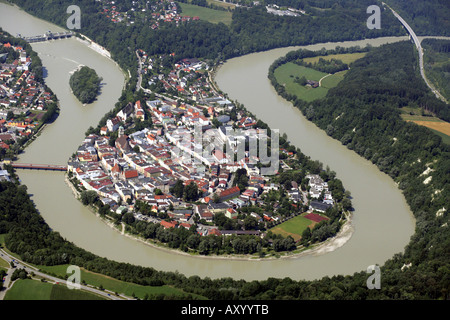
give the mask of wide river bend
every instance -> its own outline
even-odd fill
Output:
[[[104,223],[78,201],[74,197],[70,188],[64,183],[64,173],[25,170],[17,172],[23,183],[27,185],[33,201],[50,227],[78,246],[98,255],[117,261],[152,267],[158,270],[177,271],[188,276],[195,275],[212,278],[229,277],[249,280],[264,279],[272,277],[310,280],[340,274],[346,275],[366,269],[369,265],[382,264],[396,253],[402,252],[414,231],[414,219],[401,193],[392,180],[371,164],[329,137],[313,124],[307,121],[297,109],[276,94],[267,78],[268,68],[273,61],[294,48],[282,48],[232,59],[221,67],[215,79],[221,90],[228,93],[229,97],[244,104],[247,109],[274,128],[287,133],[290,141],[307,155],[322,162],[336,172],[346,188],[352,193],[355,210],[350,227],[344,236],[334,243],[333,252],[325,250],[301,257],[258,261],[205,258],[182,255],[152,247],[122,235]],[[61,114],[55,122],[47,126],[38,139],[30,145],[20,157],[20,162],[35,163],[64,164],[84,139],[84,132],[91,126],[95,126],[105,113],[112,109],[120,96],[124,81],[124,74],[115,63],[75,39],[67,39],[31,45],[41,58],[46,71],[46,82],[60,100]],[[15,7],[0,3],[0,27],[15,36],[19,33],[26,36],[41,34],[47,31],[61,31],[61,28],[32,16]],[[82,106],[70,92],[69,75],[79,64],[93,67],[104,80],[101,94],[96,102],[88,106]],[[306,48],[315,49],[371,44],[375,46],[386,42],[403,40],[407,37],[339,43],[317,44]]]

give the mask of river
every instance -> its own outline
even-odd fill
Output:
[[[26,186],[40,213],[52,229],[59,232],[64,238],[93,253],[113,260],[152,267],[158,270],[177,271],[188,276],[193,275],[214,278],[227,277],[250,280],[272,277],[310,280],[338,274],[351,274],[365,269],[371,264],[381,264],[395,253],[402,252],[414,230],[414,220],[400,192],[390,178],[382,173],[374,166],[330,138],[313,124],[305,120],[301,113],[277,95],[268,82],[267,75],[268,66],[278,57],[288,52],[289,47],[246,56],[230,60],[218,72],[216,80],[221,89],[229,94],[230,98],[245,104],[248,109],[271,126],[287,133],[290,141],[308,155],[329,165],[352,193],[355,211],[349,231],[332,252],[324,252],[293,258],[262,261],[219,259],[187,256],[155,248],[124,236],[108,226],[74,198],[70,188],[64,183],[64,173],[18,170],[19,177]],[[113,61],[101,55],[74,38],[31,45],[41,58],[46,69],[46,82],[60,100],[61,114],[55,122],[47,126],[38,139],[30,145],[20,157],[20,162],[64,164],[81,143],[89,126],[96,126],[101,117],[113,107],[120,95],[124,80],[124,74]],[[13,35],[20,34],[27,36],[41,34],[47,31],[62,31],[59,27],[31,16],[17,8],[0,3],[0,26]],[[82,106],[70,92],[69,73],[81,64],[91,66],[103,79],[102,93],[93,105]],[[371,44],[378,45],[380,40],[371,40]],[[320,44],[317,48],[333,46]]]

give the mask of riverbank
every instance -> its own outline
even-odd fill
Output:
[[[89,38],[83,34],[79,34],[84,38],[88,40],[85,40],[81,39],[75,35],[75,39],[93,50],[97,53],[101,55],[109,60],[114,63],[124,76],[125,79],[124,84],[122,89],[125,89],[127,82],[131,79],[131,75],[129,71],[127,72],[121,68],[119,64],[111,57],[111,53],[103,47]]]
[[[239,262],[221,259],[194,259],[172,252],[166,254],[115,233],[83,206],[64,186],[63,178],[59,173],[28,171],[21,172],[20,177],[27,186],[43,216],[51,228],[73,243],[89,251],[112,260],[121,261],[168,271],[180,271],[188,276],[196,274],[211,278],[228,277],[251,280],[264,279],[268,277],[290,277],[294,279],[315,279],[336,274],[352,274],[374,263],[382,264],[385,259],[400,251],[399,246],[403,247],[401,226],[408,226],[408,221],[402,221],[399,229],[396,219],[403,211],[392,198],[398,188],[391,188],[391,182],[383,177],[373,166],[365,164],[359,166],[353,154],[346,149],[335,150],[328,142],[321,143],[321,133],[311,124],[306,133],[302,132],[303,123],[290,113],[291,106],[284,107],[280,100],[272,101],[270,86],[265,87],[268,67],[279,55],[279,49],[231,59],[220,68],[217,79],[234,65],[235,61],[244,63],[233,70],[232,82],[247,94],[242,97],[227,89],[221,81],[217,81],[221,91],[245,104],[247,110],[251,111],[273,128],[283,128],[292,141],[300,137],[298,145],[304,154],[329,164],[355,198],[355,231],[351,239],[339,249],[312,259],[309,255],[306,259],[271,259],[263,263]],[[88,126],[98,124],[98,120],[117,101],[113,93],[102,95],[104,101],[97,107],[108,106],[104,108],[76,108],[73,97],[69,96],[68,83],[64,78],[68,71],[74,68],[73,61],[94,66],[96,70],[102,59],[96,59],[94,50],[89,49],[78,41],[67,40],[36,45],[42,54],[44,66],[49,69],[48,76],[52,89],[64,103],[61,119],[47,129],[53,129],[36,141],[36,145],[23,156],[23,161],[44,163],[65,162],[79,144]],[[26,30],[34,30],[33,34],[56,28],[15,10],[2,6],[3,21],[14,34],[19,33],[26,35]],[[106,87],[114,86],[122,72],[111,75],[105,72],[104,78],[111,79]],[[332,155],[319,156],[316,151],[330,151]],[[360,193],[370,188],[370,197],[365,197]],[[273,110],[275,114],[264,118],[266,110]],[[268,123],[270,119],[282,121],[282,125]],[[384,213],[389,214],[390,224],[385,224]],[[395,228],[396,232],[385,232],[386,226]],[[249,70],[248,66],[258,63],[257,70]],[[382,226],[371,218],[376,217],[383,221]],[[339,169],[343,166],[351,167],[351,172]],[[310,143],[314,148],[303,147],[303,143]],[[259,99],[263,101],[251,102],[246,98]],[[326,44],[316,44],[318,51]],[[389,203],[389,208],[382,207],[381,203]],[[266,67],[264,59],[267,55],[269,61]],[[251,109],[252,105],[258,105],[257,109]],[[257,89],[257,93],[252,92],[253,87]],[[291,127],[291,122],[296,122],[295,126]],[[346,162],[340,162],[342,156]],[[41,186],[45,180],[45,189]],[[249,89],[245,84],[252,84]],[[382,198],[386,201],[373,200]],[[369,41],[376,44],[377,40]]]
[[[164,244],[152,240],[148,240],[140,236],[126,232],[126,224],[121,223],[120,227],[110,219],[100,215],[93,206],[87,206],[90,212],[91,212],[105,224],[122,235],[151,247],[168,253],[200,258],[205,259],[238,260],[236,261],[265,261],[277,259],[293,259],[302,257],[308,255],[318,255],[334,251],[345,244],[351,237],[353,230],[351,219],[351,215],[345,215],[345,221],[336,235],[325,240],[325,241],[313,245],[309,248],[298,248],[292,251],[288,251],[276,252],[267,256],[261,257],[257,254],[248,254],[244,255],[240,254],[231,254],[215,255],[211,254],[207,255],[202,255],[198,253],[190,253],[175,249],[169,248]],[[80,193],[69,179],[66,173],[64,180],[71,190],[75,198],[80,202]]]

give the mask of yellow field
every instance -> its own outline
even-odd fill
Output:
[[[319,58],[322,58],[326,60],[331,60],[332,58],[341,60],[344,63],[349,64],[363,57],[368,53],[366,52],[361,52],[359,53],[338,54],[333,55],[321,56],[320,56],[305,58],[304,57],[303,61],[309,63],[314,63],[319,61]]]
[[[421,125],[440,132],[450,136],[450,123],[441,121],[411,121],[419,125]]]

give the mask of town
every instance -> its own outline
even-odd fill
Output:
[[[292,170],[297,162],[295,148],[286,149],[287,143],[284,139],[275,153],[280,160],[279,167],[274,175],[263,174],[266,165],[249,147],[269,138],[263,123],[250,115],[241,107],[236,105],[214,89],[214,85],[209,81],[208,66],[206,62],[195,59],[184,59],[173,64],[171,68],[163,68],[164,56],[149,57],[143,50],[138,50],[139,74],[138,84],[145,92],[145,98],[127,104],[108,118],[105,125],[96,130],[91,128],[83,142],[68,163],[69,178],[77,189],[84,204],[90,203],[89,199],[93,195],[101,201],[103,207],[121,217],[128,215],[134,221],[143,221],[158,224],[167,229],[177,228],[194,229],[201,235],[249,235],[262,236],[267,229],[303,212],[313,224],[330,218],[322,214],[336,204],[328,185],[319,174],[308,174],[303,182],[289,181],[283,184],[276,180],[280,173]],[[281,201],[268,202],[275,194],[283,200],[283,211]],[[244,150],[244,157],[236,158],[238,150]],[[198,132],[202,138],[196,139]]]
[[[56,108],[56,99],[49,89],[45,86],[41,75],[37,75],[33,70],[33,61],[22,45],[14,45],[9,42],[9,37],[3,35],[0,39],[0,159],[8,158],[12,159],[22,146],[41,128],[42,124],[49,120],[50,114],[46,113],[50,108],[52,113]],[[36,65],[36,69],[39,69],[39,65]]]
[[[174,22],[177,26],[181,23],[199,20],[199,17],[181,16],[176,4],[174,1],[162,0],[150,4],[149,1],[132,1],[130,8],[123,5],[120,6],[113,1],[105,0],[104,1],[98,0],[102,2],[103,6],[102,14],[106,16],[111,21],[114,23],[123,23],[129,26],[134,25],[137,20],[145,20],[153,30],[158,29],[161,23],[167,23]]]

